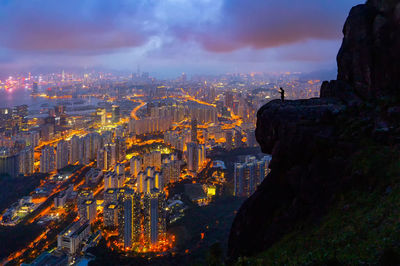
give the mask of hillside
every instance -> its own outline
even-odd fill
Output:
[[[260,264],[271,263],[303,264],[320,263],[330,261],[348,264],[377,263],[385,259],[396,260],[399,255],[399,223],[400,161],[399,153],[400,135],[400,0],[372,0],[352,8],[343,30],[344,38],[337,57],[338,67],[337,80],[322,83],[320,98],[284,102],[272,101],[258,111],[256,137],[264,153],[272,153],[271,172],[257,190],[241,207],[231,229],[228,254],[231,262],[242,261],[248,256],[252,262],[258,259]]]

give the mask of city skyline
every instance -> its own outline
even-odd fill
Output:
[[[0,36],[0,74],[6,75],[10,72],[59,71],[64,68],[79,70],[86,68],[91,68],[133,72],[139,66],[143,69],[163,78],[176,76],[181,73],[196,74],[219,74],[229,72],[269,72],[298,71],[305,72],[335,69],[335,52],[340,45],[343,22],[351,6],[362,3],[360,0],[344,1],[320,1],[310,0],[299,3],[289,1],[253,1],[249,3],[242,0],[229,1],[220,0],[216,1],[202,0],[195,1],[173,0],[159,2],[151,1],[137,1],[133,3],[125,1],[56,1],[37,0],[29,2],[13,1],[3,1],[0,6],[2,36]]]

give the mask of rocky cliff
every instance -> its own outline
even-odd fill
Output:
[[[256,137],[264,153],[272,154],[271,171],[257,190],[241,207],[231,228],[228,255],[233,260],[238,257],[254,255],[271,247],[289,233],[305,224],[318,224],[343,192],[352,189],[371,189],[377,180],[364,177],[364,172],[354,167],[355,157],[368,140],[394,146],[398,142],[400,129],[398,121],[400,110],[400,59],[400,0],[372,0],[364,4],[353,7],[343,29],[343,43],[337,56],[338,70],[337,80],[322,83],[320,98],[313,99],[281,102],[277,100],[267,104],[258,111]]]

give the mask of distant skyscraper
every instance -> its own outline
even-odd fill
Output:
[[[80,150],[81,141],[79,137],[75,135],[72,138],[70,141],[70,152],[69,156],[70,156],[69,160],[71,164],[74,164],[79,161],[80,157],[81,157],[80,153],[81,149]]]
[[[119,226],[120,235],[122,235],[123,242],[125,248],[131,248],[133,243],[138,243],[140,239],[141,233],[141,200],[140,195],[131,191],[126,191],[123,197],[123,205],[122,203],[123,210],[121,214],[123,214],[123,219],[119,219],[123,222]]]
[[[194,142],[191,142],[187,143],[187,166],[188,170],[193,172],[197,172],[199,166],[198,163],[198,144]]]
[[[142,161],[140,157],[132,157],[130,160],[130,173],[133,177],[137,177],[140,171],[141,171],[142,165]]]
[[[107,116],[106,109],[104,108],[97,108],[97,109],[96,113],[100,122],[102,126],[106,125],[107,121]]]
[[[48,145],[47,145],[42,148],[40,159],[40,172],[43,173],[48,173],[54,170],[55,168],[55,152],[53,147]]]
[[[19,173],[23,175],[29,175],[33,174],[34,170],[34,150],[31,145],[22,150],[19,154]]]
[[[225,106],[229,108],[233,108],[233,93],[231,91],[227,91],[226,93],[225,91]]]
[[[32,92],[33,94],[37,94],[38,92],[38,83],[37,82],[33,82],[32,87]]]
[[[191,122],[191,142],[197,142],[197,121],[196,119],[192,119]]]
[[[120,120],[120,107],[116,105],[113,105],[112,108],[112,122],[115,123],[119,122]]]
[[[115,138],[115,143],[116,157],[116,161],[121,162],[125,160],[126,152],[126,139],[122,137],[119,137]]]
[[[146,243],[154,244],[165,237],[166,229],[165,199],[165,194],[156,189],[155,189],[150,192],[152,193],[146,194],[143,198],[143,211],[144,215],[143,222],[143,231]]]
[[[94,199],[88,199],[84,201],[83,201],[79,207],[78,209],[79,211],[79,215],[81,219],[88,220],[90,224],[94,222],[96,218],[97,212],[96,200]]]
[[[257,160],[254,156],[247,156],[245,162],[241,163],[235,163],[234,170],[234,195],[242,197],[248,197],[252,195],[255,191],[257,187],[263,180],[269,171],[268,167],[271,157],[269,156],[264,156],[261,160]]]
[[[68,154],[69,156],[68,144],[66,141],[62,140],[57,144],[56,157],[56,169],[61,169],[68,165]]]

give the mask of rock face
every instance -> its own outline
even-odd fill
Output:
[[[338,80],[343,81],[352,86],[359,97],[369,100],[385,96],[394,96],[398,97],[400,94],[400,70],[399,66],[400,58],[400,5],[398,0],[374,0],[362,5],[358,5],[352,9],[343,29],[344,39],[337,57],[338,69]]]
[[[400,0],[373,0],[353,8],[345,24],[343,44],[337,56],[338,68],[337,80],[322,83],[320,98],[313,99],[281,102],[277,100],[267,104],[258,111],[256,137],[263,151],[272,155],[271,172],[255,192],[241,207],[232,226],[228,246],[228,257],[233,260],[240,256],[250,256],[267,249],[301,223],[317,223],[335,199],[338,192],[353,186],[356,178],[350,170],[349,159],[357,150],[357,143],[347,136],[343,138],[342,118],[370,121],[376,132],[386,132],[390,128],[385,119],[389,117],[397,117],[400,113],[400,106],[388,108],[387,115],[377,117],[373,114],[363,114],[362,118],[359,111],[351,113],[353,109],[363,105],[372,105],[380,99],[395,98],[400,94]]]

